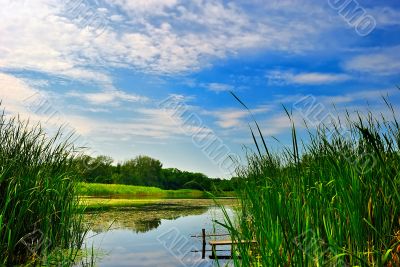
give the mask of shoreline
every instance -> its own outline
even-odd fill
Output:
[[[159,208],[166,207],[179,207],[183,208],[192,207],[208,207],[222,205],[230,205],[234,206],[239,204],[239,202],[232,201],[238,198],[214,198],[216,199],[208,198],[150,198],[146,199],[136,198],[100,198],[91,196],[89,197],[81,197],[80,204],[85,212],[98,211],[114,209],[139,208],[150,207],[155,207]]]

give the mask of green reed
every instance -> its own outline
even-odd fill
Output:
[[[47,260],[52,260],[46,264],[57,264],[59,266],[67,266],[72,264],[83,239],[82,221],[75,186],[75,179],[71,170],[73,146],[69,144],[67,137],[64,141],[60,132],[52,138],[47,137],[40,125],[33,126],[28,122],[24,122],[18,117],[10,118],[3,113],[0,116],[0,265],[31,264],[45,264]]]
[[[257,130],[252,132],[258,152],[248,156],[248,166],[238,171],[242,181],[237,192],[242,204],[238,214],[238,222],[234,223],[227,218],[225,224],[234,240],[256,240],[258,245],[240,244],[236,247],[241,257],[234,258],[235,266],[400,266],[400,130],[393,106],[384,98],[391,115],[389,118],[379,114],[357,112],[353,117],[349,113],[328,124],[320,125],[317,130],[308,130],[309,139],[298,141],[294,124],[292,130],[292,146],[274,154],[269,151],[258,125]]]

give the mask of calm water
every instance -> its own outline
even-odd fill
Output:
[[[96,254],[96,266],[128,266],[147,267],[206,266],[217,266],[215,262],[209,259],[210,252],[206,252],[206,260],[201,259],[202,239],[190,237],[193,235],[201,235],[201,229],[205,228],[207,233],[226,233],[222,227],[216,225],[213,220],[223,221],[223,215],[221,210],[213,205],[213,201],[205,200],[188,200],[183,203],[176,204],[150,205],[138,208],[110,211],[87,215],[87,221],[92,222],[92,229],[89,233],[85,243],[88,248],[94,247]],[[225,206],[230,215],[232,215],[232,208]],[[225,264],[230,262],[224,261],[219,261]],[[200,252],[190,252],[196,249]],[[224,251],[218,253],[224,256]]]

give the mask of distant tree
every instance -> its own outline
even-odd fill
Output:
[[[194,173],[185,171],[183,174],[186,181],[184,185],[182,186],[185,188],[191,189],[195,189],[209,191],[211,188],[211,179],[210,179],[205,175],[201,173]]]
[[[82,181],[88,182],[107,183],[112,183],[113,168],[112,164],[114,160],[110,157],[102,155],[95,158],[85,155],[75,159],[75,165],[78,173]]]
[[[121,165],[120,170],[119,183],[131,185],[141,185],[141,184],[138,177],[137,178],[136,170],[135,166],[136,166],[134,159],[132,159],[125,162]]]
[[[238,183],[233,177],[232,181],[223,179],[212,179],[201,173],[197,173],[171,168],[163,169],[160,161],[147,156],[140,156],[129,160],[121,164],[113,165],[113,158],[106,156],[99,156],[94,158],[86,155],[75,158],[75,163],[76,171],[79,175],[81,181],[93,183],[109,183],[148,186],[153,186],[165,189],[195,189],[209,191],[230,191],[234,190],[234,184]]]
[[[162,184],[162,164],[160,161],[147,156],[139,156],[134,159],[126,161],[121,167],[121,171],[122,177],[123,182],[127,184],[138,185],[152,186],[156,186],[160,187]]]
[[[135,158],[136,166],[136,170],[137,174],[142,180],[144,185],[151,186],[157,186],[161,185],[162,177],[162,164],[160,161],[147,156],[139,156]]]
[[[168,168],[166,169],[162,169],[163,177],[164,178],[162,184],[163,188],[166,189],[170,189],[172,190],[182,188],[183,183],[181,182],[182,173],[179,169],[173,168]]]
[[[123,174],[122,173],[122,167],[120,163],[118,163],[116,167],[115,165],[115,168],[113,168],[112,180],[114,184],[123,184],[125,183]]]
[[[194,173],[186,171],[181,171],[175,168],[168,169],[163,169],[163,179],[164,177],[163,184],[164,188],[169,189],[176,189],[185,188],[190,189],[207,190],[207,191],[211,189],[211,179],[205,175],[201,173]]]

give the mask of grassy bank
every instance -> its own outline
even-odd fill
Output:
[[[77,191],[79,195],[84,196],[89,196],[104,197],[115,198],[138,199],[150,198],[154,199],[159,198],[185,198],[189,199],[221,197],[232,197],[235,195],[234,192],[207,192],[198,190],[190,189],[169,190],[165,190],[155,187],[139,186],[116,184],[110,184],[88,183],[80,182],[77,186]]]
[[[238,245],[241,260],[235,259],[236,266],[400,266],[400,128],[392,108],[388,103],[392,116],[385,118],[378,114],[374,117],[371,112],[364,115],[358,113],[355,117],[345,116],[332,125],[322,126],[316,131],[310,130],[309,139],[300,141],[293,126],[292,135],[293,146],[275,155],[269,151],[263,140],[257,144],[259,151],[248,158],[248,166],[238,172],[244,180],[238,192],[242,205],[238,226],[228,221],[227,226],[234,240],[256,240],[259,244],[251,250],[247,244]]]
[[[231,198],[235,195],[234,192],[220,192],[214,194],[198,190],[189,189],[173,190],[165,190],[158,188],[152,187],[112,184],[83,183],[79,183],[77,187],[78,194],[81,195],[81,206],[85,208],[86,211],[99,210],[105,210],[113,208],[120,208],[135,207],[151,205],[161,205],[175,203],[181,205],[187,200],[196,199],[199,204],[202,199],[225,198]],[[208,201],[205,203],[213,203]],[[189,205],[192,202],[188,201]]]
[[[33,264],[39,264],[51,258],[58,264],[65,266],[71,266],[82,241],[83,235],[81,224],[81,216],[78,211],[78,199],[76,194],[74,177],[71,172],[71,154],[73,147],[60,140],[59,136],[48,138],[39,126],[33,128],[16,118],[7,119],[2,113],[0,119],[0,254],[0,265],[12,266],[29,262]]]
[[[100,211],[114,209],[127,208],[152,207],[156,207],[161,210],[165,207],[175,207],[178,209],[182,207],[209,207],[217,204],[215,202],[213,199],[149,199],[151,198],[144,199],[140,199],[112,198],[114,199],[108,198],[84,197],[81,200],[81,205],[85,207],[85,211]],[[217,201],[218,205],[237,205],[238,201],[235,199],[218,199]]]
[[[87,183],[79,183],[77,189],[78,187],[78,193],[83,196],[94,196],[115,197],[138,198],[144,198],[148,197],[155,198],[198,198],[207,197],[207,195],[204,191],[188,189],[174,190],[165,190],[154,187],[138,186],[115,184],[109,184]]]

